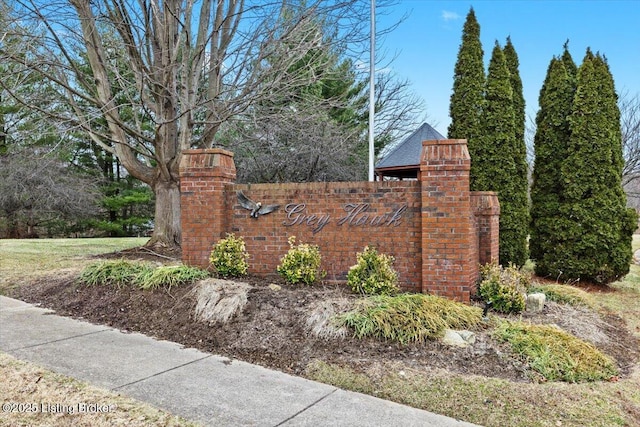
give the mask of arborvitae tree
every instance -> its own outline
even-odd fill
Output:
[[[604,284],[619,278],[628,272],[631,255],[631,236],[637,225],[635,213],[626,208],[626,198],[621,185],[622,167],[621,152],[620,116],[612,77],[604,59],[599,55],[594,55],[588,50],[583,62],[578,70],[576,91],[569,123],[571,133],[567,153],[560,170],[562,186],[560,210],[563,226],[558,238],[562,243],[556,251],[557,263],[554,274],[566,279],[581,279]]]
[[[567,73],[571,78],[576,79],[577,75],[578,68],[571,55],[568,49],[569,40],[567,40],[563,46],[563,53],[560,59],[561,59],[565,67]]]
[[[476,163],[477,171],[474,190],[497,190],[501,208],[500,227],[500,262],[505,265],[511,263],[522,266],[527,258],[526,240],[528,233],[527,189],[526,170],[520,163],[523,159],[516,140],[516,129],[511,78],[504,54],[499,44],[496,41],[489,67],[485,92],[486,96],[482,119],[482,136],[477,140],[476,157],[472,157],[472,163]]]
[[[521,226],[524,224],[523,230],[517,234],[517,239],[524,239],[515,244],[520,248],[520,244],[524,244],[525,251],[523,256],[518,252],[518,259],[512,261],[519,265],[523,265],[527,258],[527,246],[526,239],[528,232],[529,210],[527,194],[528,186],[528,167],[526,158],[527,154],[525,139],[525,101],[522,86],[522,82],[519,71],[519,60],[515,49],[509,36],[507,42],[503,50],[507,67],[510,73],[510,80],[512,91],[515,133],[515,154],[514,159],[516,166],[516,174],[510,178],[514,180],[514,188],[520,193],[518,199],[518,212],[525,211],[526,217],[518,222]]]
[[[477,190],[476,179],[479,167],[473,160],[478,157],[477,146],[477,139],[481,132],[481,118],[484,99],[484,91],[485,79],[483,57],[483,51],[480,39],[480,27],[472,7],[467,15],[463,30],[462,39],[454,71],[453,91],[450,101],[450,113],[451,123],[448,129],[448,137],[454,139],[467,139],[469,152],[472,160],[471,171],[471,190]]]
[[[522,82],[519,71],[519,61],[517,53],[513,45],[510,37],[507,37],[507,41],[503,50],[505,58],[511,77],[511,84],[513,95],[514,116],[516,129],[516,139],[520,149],[522,149],[525,156],[526,157],[526,147],[524,139],[525,127],[525,99],[524,99]],[[524,158],[523,164],[526,168],[526,158]]]
[[[536,117],[536,133],[534,139],[535,161],[533,171],[533,181],[531,189],[531,222],[529,248],[531,257],[536,263],[536,273],[541,276],[556,275],[560,271],[557,252],[564,250],[562,238],[563,219],[560,215],[561,194],[563,189],[560,173],[561,165],[567,156],[570,133],[568,118],[571,112],[575,89],[575,80],[567,71],[565,59],[553,58],[550,63],[545,80],[539,96],[539,110]]]
[[[606,119],[607,123],[611,123],[610,130],[611,134],[612,156],[616,167],[622,171],[624,167],[624,160],[622,148],[622,132],[620,124],[621,116],[621,112],[619,108],[618,97],[616,93],[612,76],[606,58],[598,54],[593,58],[596,76],[600,81],[600,93],[602,106],[606,103],[607,108],[603,108],[601,112],[606,115]],[[622,187],[616,190],[622,191]]]

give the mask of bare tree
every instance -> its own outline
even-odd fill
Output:
[[[621,125],[623,152],[625,163],[623,170],[622,182],[627,196],[627,202],[628,206],[640,209],[640,179],[640,94],[630,95],[629,92],[624,92],[620,97],[618,103],[621,114]]]
[[[68,165],[55,157],[47,154],[42,155],[32,150],[24,150],[0,157],[0,215],[7,219],[7,237],[23,237],[23,229],[27,237],[38,235],[35,227],[44,226],[55,221],[76,221],[97,214],[99,210],[98,203],[99,197],[98,182],[93,178],[75,173]]]
[[[621,124],[623,151],[625,162],[623,170],[623,186],[640,179],[640,94],[630,95],[627,91],[620,96],[618,103],[621,114]]]
[[[262,100],[273,97],[275,92],[307,85],[315,76],[302,72],[294,75],[286,73],[312,46],[313,38],[301,37],[295,32],[310,19],[319,16],[335,28],[339,43],[348,43],[353,48],[366,39],[369,5],[357,0],[292,2],[280,1],[204,0],[197,2],[190,0],[56,0],[45,2],[38,0],[14,0],[11,24],[3,28],[0,38],[16,37],[32,48],[28,57],[1,44],[0,61],[10,61],[40,75],[56,85],[58,98],[55,102],[65,103],[67,111],[55,118],[87,133],[95,143],[118,158],[131,175],[148,184],[156,195],[155,230],[149,245],[175,246],[180,244],[180,214],[178,169],[183,150],[195,147],[214,146],[220,126]],[[16,24],[26,22],[42,30],[42,36],[23,31],[23,27]],[[286,46],[286,55],[278,54],[278,61],[272,60],[272,52],[283,52],[282,46]],[[281,20],[281,15],[296,10],[291,19]]]
[[[271,114],[260,108],[253,117],[245,116],[245,120],[251,120],[245,133],[239,125],[236,129],[239,141],[236,146],[238,177],[240,182],[297,182],[354,180],[361,179],[366,175],[365,162],[359,161],[358,145],[362,142],[360,128],[350,129],[340,125],[329,117],[323,105],[316,102],[298,102],[290,107],[278,108],[277,113]]]
[[[301,72],[313,74],[315,82],[295,90],[286,91],[282,97],[275,96],[249,109],[229,131],[229,145],[234,147],[240,180],[245,182],[334,181],[366,179],[368,110],[368,79],[354,61],[344,58],[334,40],[333,28],[327,28],[319,18],[298,27],[292,37],[312,39],[314,47],[286,73]],[[376,142],[381,146],[415,128],[422,105],[418,98],[410,93],[408,83],[397,79],[389,73],[381,73],[376,82]],[[277,52],[274,56],[286,54],[286,46],[283,52]]]
[[[399,79],[391,73],[380,73],[377,79],[375,90],[375,129],[376,153],[379,154],[390,141],[400,141],[403,136],[415,131],[416,127],[426,121],[428,116],[425,112],[424,100],[411,91],[410,81]]]

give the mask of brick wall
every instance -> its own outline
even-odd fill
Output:
[[[349,266],[356,264],[356,253],[362,251],[366,245],[374,245],[379,251],[396,257],[394,267],[399,274],[400,286],[407,291],[435,293],[468,302],[477,281],[479,255],[497,258],[497,246],[479,247],[497,237],[497,218],[495,209],[483,209],[486,204],[497,204],[497,197],[492,193],[476,196],[468,190],[469,159],[465,140],[425,142],[420,181],[406,181],[282,184],[235,184],[235,169],[232,153],[219,149],[184,151],[181,165],[182,239],[183,262],[207,268],[212,246],[229,232],[244,237],[249,255],[250,274],[274,277],[281,258],[289,248],[288,236],[296,236],[297,242],[317,244],[323,257],[322,267],[327,273],[326,280],[345,281]],[[238,203],[237,191],[264,205],[280,205],[276,211],[254,218]]]
[[[499,244],[499,222],[500,208],[497,193],[493,192],[471,192],[471,202],[476,222],[475,226],[477,235],[479,252],[479,264],[485,264],[493,262],[498,262]]]
[[[407,290],[420,291],[420,259],[421,241],[420,206],[420,187],[418,182],[404,181],[400,182],[371,182],[236,185],[230,188],[227,198],[228,205],[234,205],[229,230],[237,235],[245,237],[248,251],[251,255],[251,272],[260,275],[274,274],[276,266],[289,248],[288,237],[293,235],[300,242],[318,245],[323,258],[322,267],[327,273],[326,280],[345,280],[349,267],[356,263],[356,253],[362,251],[366,245],[373,245],[381,252],[393,255],[396,259],[394,267],[399,273],[401,286]],[[255,201],[260,201],[264,204],[280,204],[280,210],[258,218],[250,218],[248,211],[239,206],[235,200],[238,189]]]

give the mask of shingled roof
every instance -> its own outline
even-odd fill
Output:
[[[441,140],[446,138],[428,124],[424,123],[415,131],[401,142],[388,153],[375,165],[375,169],[378,174],[388,176],[408,177],[419,170],[420,158],[422,150],[422,141],[429,140]]]

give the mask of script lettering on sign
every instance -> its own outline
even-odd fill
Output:
[[[370,205],[367,203],[351,203],[343,205],[345,214],[336,221],[337,226],[344,226],[342,225],[361,227],[398,227],[402,222],[402,217],[408,206],[404,205],[394,211],[380,214],[369,212]],[[285,206],[286,220],[282,222],[284,226],[295,226],[304,225],[311,227],[313,234],[320,232],[332,219],[330,214],[320,214],[307,212],[307,207],[305,203],[290,203]]]
[[[346,215],[338,220],[338,225],[348,224],[355,226],[400,226],[402,214],[406,211],[407,207],[408,206],[404,205],[396,211],[379,215],[373,215],[367,212],[370,206],[369,204],[363,203],[359,204],[347,204],[343,206],[346,212]]]
[[[283,222],[283,226],[290,226],[306,224],[307,226],[311,227],[313,234],[315,234],[323,229],[326,224],[330,223],[330,215],[318,215],[306,213],[306,204],[302,203],[298,204],[289,204],[285,206],[285,212],[287,215],[287,220]]]

